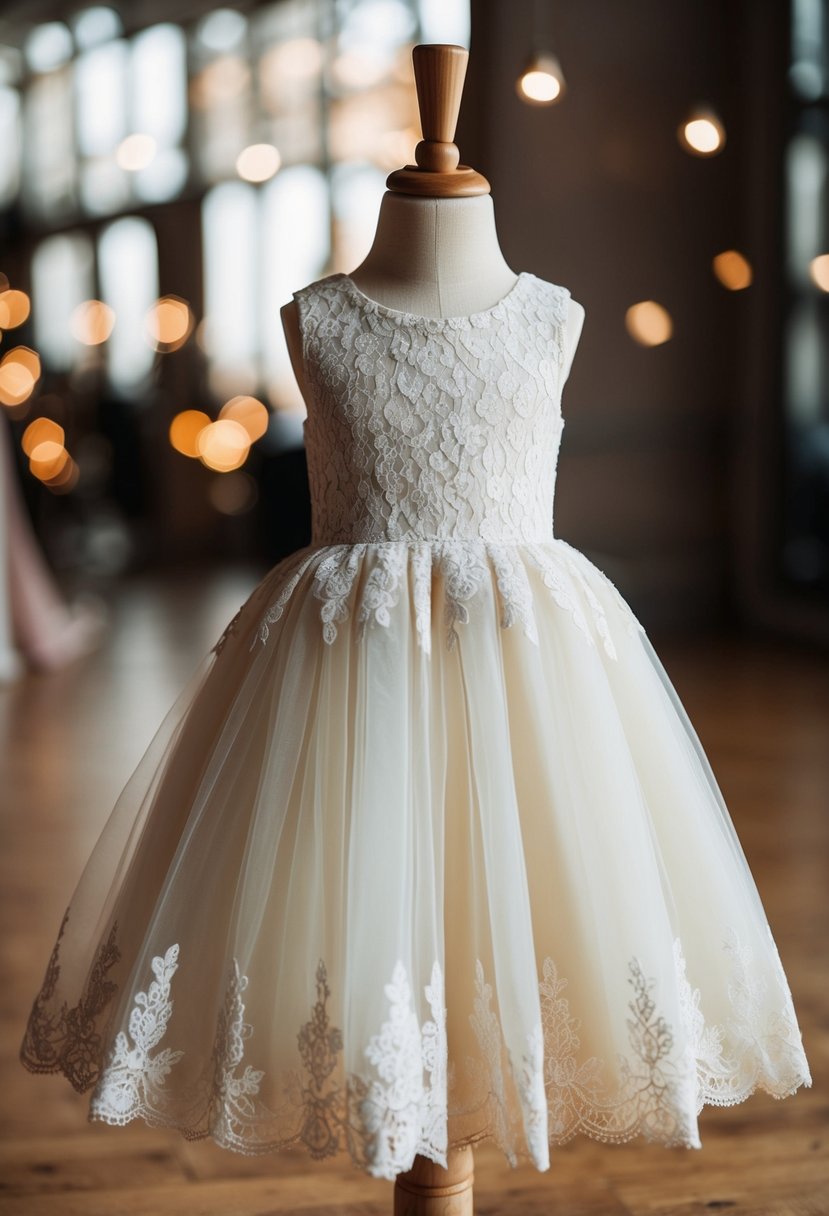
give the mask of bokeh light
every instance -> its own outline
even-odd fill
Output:
[[[73,50],[73,40],[68,28],[62,21],[51,21],[33,26],[25,41],[24,53],[30,68],[35,72],[45,73],[51,71],[67,62],[71,57]]]
[[[47,480],[55,477],[60,474],[68,460],[69,456],[63,444],[50,439],[46,439],[35,446],[32,451],[29,462],[30,471],[40,480]]]
[[[278,170],[281,164],[281,158],[277,148],[270,144],[263,143],[248,146],[239,155],[236,161],[237,172],[242,179],[251,182],[261,182],[272,178]]]
[[[107,6],[94,5],[80,11],[70,18],[76,42],[81,49],[88,49],[116,37],[123,31],[120,18],[115,10]]]
[[[724,127],[717,115],[709,108],[697,108],[678,130],[678,137],[682,146],[692,154],[704,157],[718,154],[725,145],[726,136]]]
[[[250,447],[250,439],[246,430],[240,423],[231,419],[219,419],[205,427],[198,433],[197,444],[200,460],[208,467],[218,472],[227,472],[240,467],[246,461]]]
[[[251,443],[262,437],[267,430],[270,416],[267,407],[255,397],[241,395],[232,398],[219,410],[219,418],[229,418],[241,424],[247,433]]]
[[[146,315],[146,329],[152,345],[160,351],[169,352],[180,348],[188,338],[193,330],[194,320],[189,304],[180,297],[171,295],[159,298]]]
[[[86,345],[97,345],[103,342],[111,335],[115,322],[115,312],[101,300],[87,300],[75,307],[70,318],[70,329],[74,337]]]
[[[225,55],[208,65],[193,79],[190,89],[190,101],[197,108],[206,109],[232,101],[246,89],[250,81],[250,69],[243,60],[235,56]]]
[[[816,257],[810,262],[809,269],[810,276],[812,280],[818,288],[825,292],[829,292],[829,254],[823,254]]]
[[[629,334],[639,344],[650,347],[660,345],[668,341],[672,336],[673,328],[671,317],[665,308],[652,299],[636,303],[628,308],[626,314],[626,326]]]
[[[210,50],[218,52],[225,51],[243,40],[247,28],[245,16],[237,11],[229,8],[218,8],[207,15],[198,26],[197,35],[200,42]]]
[[[11,406],[18,405],[30,396],[41,373],[40,359],[36,352],[25,346],[18,346],[9,351],[0,362],[0,403]]]
[[[52,442],[62,447],[65,441],[65,434],[63,428],[51,419],[44,417],[39,417],[31,422],[26,428],[21,438],[21,448],[27,456],[31,457],[38,446],[46,442]]]
[[[31,306],[29,296],[21,290],[1,290],[0,295],[0,330],[16,328],[28,318]]]
[[[715,256],[713,260],[713,270],[720,283],[729,290],[735,291],[747,288],[752,283],[752,267],[746,258],[736,250],[727,250]]]
[[[547,105],[557,101],[563,94],[565,86],[563,74],[558,58],[551,55],[541,55],[534,58],[516,82],[516,89],[521,100],[530,104]]]
[[[199,433],[212,422],[208,414],[201,411],[191,409],[183,411],[176,415],[170,425],[168,434],[172,447],[181,454],[193,458],[199,458],[199,451],[197,443]]]
[[[156,140],[150,135],[139,133],[135,133],[126,137],[118,146],[116,153],[117,164],[122,168],[129,171],[137,171],[143,169],[151,163],[156,154],[157,148]]]

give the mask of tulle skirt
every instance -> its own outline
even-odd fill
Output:
[[[550,1149],[580,1134],[611,1144],[641,1136],[666,1145],[700,1148],[697,1118],[704,1104],[734,1105],[759,1088],[780,1098],[811,1082],[790,991],[751,872],[700,744],[644,631],[607,577],[564,541],[506,545],[452,540],[307,546],[277,564],[252,592],[171,707],[110,814],[65,913],[22,1043],[21,1060],[31,1071],[62,1072],[89,1100],[89,1118],[122,1125],[137,1118],[250,1155],[303,1145],[315,1159],[343,1153],[375,1176],[392,1178],[421,1154],[445,1165],[448,1147],[493,1139],[511,1163],[550,1167]]]

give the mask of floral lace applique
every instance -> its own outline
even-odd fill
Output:
[[[424,988],[432,1017],[421,1027],[421,1056],[430,1081],[424,1086],[419,1117],[419,1135],[416,1152],[445,1166],[448,1144],[447,1123],[448,1089],[450,1078],[446,1031],[446,1015],[443,974],[440,964],[434,960],[429,984]]]
[[[470,623],[472,602],[486,589],[493,588],[498,600],[498,623],[502,629],[520,625],[525,636],[538,647],[537,608],[528,572],[535,567],[555,604],[568,614],[588,645],[595,648],[597,637],[610,658],[617,659],[607,616],[590,581],[591,569],[573,560],[568,546],[557,540],[543,544],[512,545],[476,540],[449,539],[434,541],[341,544],[320,548],[305,556],[282,587],[274,604],[265,613],[249,648],[268,641],[271,625],[278,620],[306,570],[312,567],[310,593],[322,603],[319,612],[324,642],[332,645],[338,635],[338,627],[355,611],[357,640],[362,640],[369,624],[387,628],[402,595],[409,595],[417,641],[424,654],[431,654],[432,618],[436,579],[442,580],[444,640],[448,651],[458,646],[458,627]],[[635,619],[614,587],[613,592],[624,628],[633,631]],[[237,627],[238,613],[225,632]],[[604,575],[594,572],[602,587]]]
[[[211,1136],[218,1144],[244,1154],[259,1154],[302,1143],[316,1159],[346,1151],[354,1162],[378,1177],[391,1178],[411,1167],[416,1152],[445,1166],[449,1117],[454,1071],[448,1064],[443,974],[436,959],[424,990],[432,1016],[420,1024],[413,1008],[411,983],[399,960],[385,989],[390,1014],[365,1046],[366,1070],[342,1075],[343,1031],[332,1025],[326,1008],[330,992],[323,960],[316,970],[317,998],[310,1018],[297,1033],[299,1067],[280,1077],[287,1097],[280,1110],[271,1110],[259,1096],[266,1071],[244,1063],[245,1049],[253,1034],[242,998],[249,982],[233,959],[211,1053],[193,1081],[175,1080],[187,1046],[160,1047],[173,1012],[172,984],[180,950],[176,943],[150,962],[154,980],[134,997],[127,1034],[119,1030],[104,1065],[100,1035],[85,1041],[83,1021],[71,1021],[58,1051],[50,1036],[38,1032],[61,969],[55,952],[27,1032],[23,1063],[34,1071],[59,1071],[94,1086],[89,1117],[122,1126],[138,1116],[150,1124],[176,1127],[189,1139]],[[701,1011],[699,990],[690,988],[679,938],[672,949],[681,1019],[675,1029],[658,1010],[639,959],[630,959],[629,1051],[618,1052],[612,1079],[608,1061],[580,1055],[579,1025],[562,993],[567,985],[550,957],[544,959],[539,987],[541,1022],[528,1028],[524,1053],[516,1060],[507,1050],[480,959],[475,964],[476,997],[469,1020],[480,1048],[480,1058],[467,1057],[467,1073],[479,1082],[482,1136],[492,1136],[512,1166],[527,1158],[540,1170],[549,1168],[549,1146],[566,1143],[579,1133],[610,1144],[640,1136],[667,1146],[701,1147],[695,1118],[704,1103],[737,1104],[759,1087],[779,1098],[812,1084],[787,983],[776,951],[771,994],[734,928],[728,926],[723,944],[729,964],[727,989],[733,1012],[726,1025],[708,1025]],[[113,927],[100,960],[117,955]],[[78,1074],[75,1049],[85,1050],[90,1066]]]
[[[518,1159],[514,1141],[514,1133],[508,1109],[503,1055],[504,1051],[500,1024],[496,1012],[491,1008],[492,986],[486,981],[482,962],[478,958],[475,965],[475,980],[476,994],[469,1020],[478,1040],[485,1065],[485,1074],[482,1076],[482,1065],[473,1057],[466,1057],[466,1072],[482,1082],[489,1094],[493,1136],[511,1166],[516,1168]]]
[[[390,1004],[390,1015],[377,1034],[371,1038],[365,1050],[366,1057],[377,1069],[380,1078],[372,1080],[360,1107],[363,1125],[373,1139],[371,1156],[375,1163],[383,1163],[383,1176],[391,1177],[410,1168],[416,1152],[423,1150],[446,1167],[446,1047],[442,1000],[442,975],[438,963],[434,962],[430,983],[427,988],[434,1020],[424,1025],[426,1044],[413,1006],[410,988],[403,962],[397,961],[385,992]],[[430,1085],[424,1088],[423,1079],[424,1067],[430,1072]]]
[[[136,993],[129,1021],[129,1038],[122,1030],[117,1034],[111,1058],[101,1075],[90,1103],[92,1114],[111,1123],[122,1125],[140,1115],[152,1115],[160,1100],[158,1093],[172,1067],[183,1055],[183,1051],[166,1048],[152,1055],[152,1051],[164,1036],[172,1010],[170,995],[171,982],[178,966],[179,947],[174,943],[162,957],[153,957],[151,965],[155,977],[147,991]]]
[[[537,1168],[542,1171],[549,1168],[549,1148],[547,1102],[544,1084],[544,1044],[542,1024],[540,1020],[526,1035],[526,1049],[519,1063],[511,1057],[511,1068],[516,1080],[521,1106],[524,1135],[530,1156]]]
[[[300,1057],[310,1079],[308,1085],[297,1083],[296,1090],[306,1111],[299,1135],[313,1159],[321,1159],[336,1154],[341,1146],[339,1130],[348,1127],[348,1120],[342,1116],[339,1104],[339,1086],[329,1082],[329,1078],[336,1068],[343,1042],[341,1029],[330,1026],[327,1004],[330,993],[325,965],[320,959],[316,972],[317,997],[310,1020],[304,1024],[298,1035]],[[356,1159],[353,1142],[351,1156]],[[358,1159],[365,1160],[361,1152]]]
[[[78,1003],[70,1009],[64,1001],[56,1013],[50,1008],[60,974],[59,952],[70,911],[66,908],[40,990],[33,1003],[20,1052],[20,1061],[32,1072],[61,1071],[78,1092],[83,1092],[98,1079],[102,1039],[99,1023],[101,1015],[117,990],[115,983],[107,978],[107,974],[120,958],[120,952],[115,943],[117,924],[113,924],[107,939],[101,943],[96,953],[84,991]]]
[[[252,1035],[253,1027],[244,1021],[245,1006],[241,997],[248,985],[248,977],[240,974],[238,962],[234,957],[231,966],[231,971],[223,1008],[219,1016],[212,1057],[216,1061],[215,1081],[211,1098],[211,1112],[208,1122],[215,1139],[225,1147],[244,1149],[254,1135],[257,1118],[261,1118],[264,1109],[255,1101],[264,1072],[253,1068],[248,1064],[240,1076],[236,1071],[243,1062],[245,1043]]]

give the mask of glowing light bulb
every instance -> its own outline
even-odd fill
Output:
[[[555,56],[546,54],[533,57],[516,83],[516,90],[521,100],[529,104],[546,105],[558,101],[564,93],[565,85],[563,74],[559,61]]]
[[[692,154],[704,157],[718,154],[723,148],[726,141],[725,129],[718,116],[708,107],[697,107],[679,127],[678,136],[681,145]]]

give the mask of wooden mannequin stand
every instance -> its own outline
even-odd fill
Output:
[[[385,182],[388,190],[429,198],[467,197],[490,192],[489,182],[469,166],[459,164],[459,152],[454,139],[469,52],[463,47],[449,44],[421,44],[413,48],[413,64],[423,138],[415,149],[416,165],[408,165],[391,173]],[[397,1176],[394,1189],[394,1216],[473,1216],[473,1150],[470,1145],[448,1151],[446,1169],[418,1153],[410,1170]]]
[[[473,1216],[473,1150],[471,1145],[456,1149],[450,1149],[447,1155],[448,1169],[418,1154],[410,1171],[397,1175],[394,1190],[394,1216]]]

